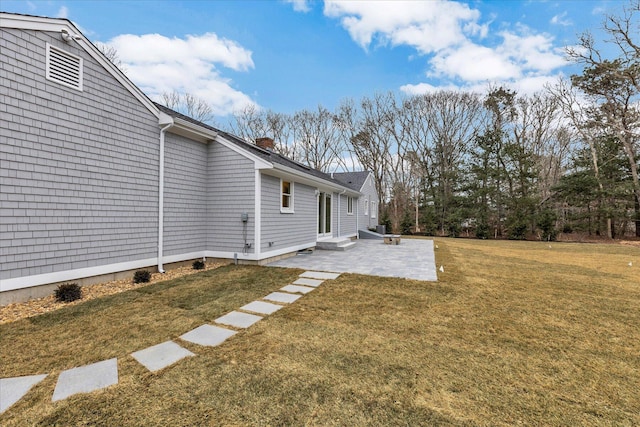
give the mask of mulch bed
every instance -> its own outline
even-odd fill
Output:
[[[207,262],[204,269],[200,270],[195,270],[190,266],[186,266],[168,270],[164,274],[156,273],[152,274],[150,282],[144,283],[134,283],[132,278],[128,279],[112,281],[100,284],[90,285],[82,287],[82,298],[73,302],[68,303],[56,301],[54,294],[48,296],[19,303],[13,303],[6,306],[0,307],[0,324],[8,323],[56,310],[66,306],[79,304],[85,301],[134,289],[150,285],[158,282],[165,281],[200,272],[214,269],[227,264],[227,262]]]

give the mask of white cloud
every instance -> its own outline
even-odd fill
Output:
[[[68,18],[68,8],[65,6],[61,6],[56,14],[55,18]]]
[[[572,21],[568,19],[566,19],[567,15],[566,11],[562,13],[554,16],[553,16],[549,23],[556,25],[569,26],[573,25]]]
[[[476,34],[486,34],[486,30],[477,23],[481,13],[465,4],[438,0],[428,1],[348,1],[325,0],[324,15],[333,18],[340,19],[343,27],[348,31],[354,41],[366,50],[375,38],[380,42],[395,45],[406,45],[414,47],[420,54],[428,54],[462,42],[466,39],[465,33]]]
[[[282,0],[286,3],[290,3],[293,7],[294,11],[298,12],[302,12],[305,13],[310,11],[311,9],[310,5],[308,0]]]
[[[490,48],[469,42],[459,47],[445,50],[437,54],[430,62],[432,66],[432,71],[428,74],[434,76],[443,76],[461,79],[467,82],[473,82],[491,80],[501,80],[515,78],[519,76],[521,72],[520,68],[514,62],[510,60],[509,56]]]
[[[528,93],[542,88],[542,82],[547,81],[558,69],[566,64],[562,50],[555,47],[553,37],[544,33],[537,33],[520,23],[493,33],[489,41],[490,27],[497,17],[491,15],[488,21],[482,19],[479,11],[462,2],[436,0],[432,1],[351,1],[325,0],[324,15],[338,20],[356,43],[366,50],[373,44],[405,45],[414,48],[418,55],[424,56],[427,66],[426,76],[433,80],[416,84],[403,85],[400,89],[407,94],[429,92],[442,89],[480,90],[490,84],[507,84]],[[551,19],[555,23],[568,26],[565,12]],[[438,80],[444,80],[444,85],[435,85]]]
[[[118,36],[106,43],[116,49],[129,78],[151,97],[158,100],[162,93],[174,91],[193,94],[207,101],[211,106],[215,115],[225,115],[254,103],[247,95],[231,87],[231,80],[222,76],[218,67],[224,67],[239,71],[246,71],[254,67],[251,51],[245,49],[234,41],[223,39],[212,33],[207,33],[202,35],[189,35],[184,38],[170,38],[157,34],[135,35],[127,34]]]

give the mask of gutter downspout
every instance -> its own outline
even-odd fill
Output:
[[[164,201],[164,171],[165,167],[164,163],[165,151],[165,131],[174,126],[174,121],[170,118],[168,119],[172,120],[168,123],[159,123],[164,125],[160,130],[160,142],[159,165],[159,198],[158,227],[158,241],[157,266],[158,272],[163,273],[165,272],[163,265],[163,245]]]
[[[359,209],[360,197],[358,197],[356,204],[356,233],[357,239],[360,239],[359,232]]]

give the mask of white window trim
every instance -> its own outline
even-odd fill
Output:
[[[290,214],[294,213],[294,182],[281,179],[280,180],[279,194],[280,204],[280,212]],[[284,207],[282,201],[283,203],[283,197],[286,193],[283,193],[283,182],[289,182],[290,186],[290,190],[289,197],[290,200],[289,207]]]
[[[354,214],[353,207],[353,197],[348,196],[347,199],[347,215],[352,215]]]
[[[367,216],[369,215],[369,202],[368,197],[365,197],[364,202],[364,215]]]
[[[83,58],[51,45],[48,42],[46,45],[46,74],[45,76],[47,80],[57,83],[62,85],[79,91],[83,91]],[[67,83],[51,75],[51,60],[50,58],[52,50],[57,51],[61,55],[69,57],[74,59],[78,61],[79,69],[78,82],[78,86],[71,84]]]
[[[377,203],[373,201],[371,203],[371,218],[377,218]]]

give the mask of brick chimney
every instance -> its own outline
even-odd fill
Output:
[[[261,148],[266,150],[271,151],[275,148],[275,143],[273,139],[268,137],[262,137],[260,138],[256,138],[256,145]]]

